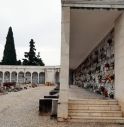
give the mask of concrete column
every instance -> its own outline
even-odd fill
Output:
[[[120,14],[120,17],[116,20],[115,31],[114,39],[115,45],[115,97],[119,102],[120,106],[121,105],[123,112],[124,110],[124,14],[123,12],[121,16]]]
[[[17,71],[17,83],[19,83],[18,76],[19,78],[19,73]]]
[[[38,85],[39,83],[39,72],[38,74]]]
[[[45,80],[44,78],[44,85],[46,82],[46,74],[44,69],[44,74],[45,78],[44,76]]]
[[[31,74],[31,85],[32,83],[32,72]]]
[[[26,73],[24,71],[24,82],[26,85]]]
[[[68,117],[68,96],[69,80],[69,50],[70,34],[70,7],[62,7],[62,30],[61,47],[61,64],[60,81],[60,91],[58,109],[58,119],[59,121],[63,121],[67,119]]]
[[[12,72],[10,72],[10,83],[12,80]]]
[[[3,77],[2,81],[4,84],[4,73],[6,72],[3,72]]]
[[[44,69],[45,75],[45,84],[48,80],[47,79],[47,69]]]
[[[55,76],[56,72],[54,68],[53,73],[53,78],[52,82],[55,84],[56,84],[56,80]]]

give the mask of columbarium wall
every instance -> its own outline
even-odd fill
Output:
[[[73,84],[75,84],[79,86],[89,90],[97,93],[100,94],[104,95],[105,97],[109,97],[114,98],[114,50],[113,33],[115,32],[111,31],[100,43],[89,55],[81,65],[75,70],[74,69],[73,76],[74,80]]]

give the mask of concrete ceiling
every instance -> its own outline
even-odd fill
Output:
[[[70,34],[70,68],[73,69],[74,69],[80,65],[85,59],[89,54],[100,42],[114,26],[115,25],[115,21],[121,13],[120,11],[114,10],[97,10],[71,9]]]

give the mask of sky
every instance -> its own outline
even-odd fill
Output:
[[[45,65],[60,65],[60,57],[61,27],[61,9],[60,0],[0,0],[0,60],[2,59],[3,55],[4,46],[6,41],[6,37],[8,32],[8,28],[11,26],[13,30],[15,45],[17,57],[18,60],[24,58],[24,52],[29,51],[29,43],[31,39],[34,39],[36,48],[36,52],[40,52],[40,55]]]

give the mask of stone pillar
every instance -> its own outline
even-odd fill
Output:
[[[46,82],[46,74],[44,69],[44,85]]]
[[[24,84],[26,84],[26,74],[24,70],[23,74],[24,72]]]
[[[45,75],[45,83],[48,82],[47,77],[48,77],[47,74],[47,69],[44,69]]]
[[[56,84],[55,76],[56,70],[55,72],[55,68],[53,68],[52,73],[52,77],[51,82],[54,84]]]
[[[12,72],[10,72],[10,83],[12,80]]]
[[[5,72],[3,72],[3,77],[2,81],[4,84],[4,76]]]
[[[38,74],[38,85],[39,83],[39,72]]]
[[[32,83],[32,71],[31,73],[31,85]]]
[[[114,40],[115,44],[115,97],[119,102],[120,106],[121,105],[123,112],[124,110],[124,13],[122,13],[118,18],[116,21],[115,30]]]
[[[19,78],[19,73],[17,71],[17,83],[19,83],[18,76]]]
[[[61,64],[60,81],[60,93],[59,97],[58,110],[58,121],[62,121],[67,120],[68,116],[68,96],[69,80],[69,50],[70,34],[70,7],[62,7],[62,30],[61,51]]]

